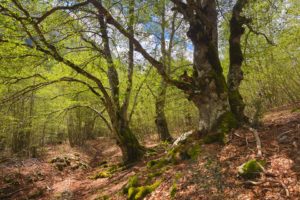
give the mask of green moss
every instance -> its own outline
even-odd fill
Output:
[[[238,123],[233,113],[231,112],[226,112],[225,115],[224,113],[220,119],[220,123],[218,128],[218,132],[221,133],[225,133],[225,134],[230,132],[231,129],[236,128],[238,127]]]
[[[137,193],[134,195],[134,199],[133,197],[132,199],[133,195],[132,197],[131,195],[131,199],[138,200],[142,199],[143,198],[147,195],[154,191],[161,183],[161,181],[157,181],[151,185],[143,186],[136,188]]]
[[[138,177],[139,176],[135,175],[131,177],[130,177],[127,184],[126,185],[123,189],[123,191],[122,189],[123,194],[127,194],[128,193],[129,195],[129,189],[133,187],[133,188],[137,186],[138,184]]]
[[[160,168],[170,163],[171,162],[167,159],[163,158],[155,160],[152,160],[147,163],[147,167],[151,169],[158,168]]]
[[[207,144],[212,143],[218,142],[223,144],[227,143],[227,133],[228,133],[233,129],[238,127],[238,122],[236,119],[236,118],[232,112],[226,112],[220,117],[215,126],[213,130],[214,130],[215,133],[214,134],[210,134],[206,136],[203,138],[203,142]]]
[[[95,175],[90,177],[90,179],[94,179],[95,180],[101,178],[108,178],[112,176],[112,174],[108,171],[102,171],[95,174]]]
[[[175,197],[177,190],[177,184],[174,182],[172,185],[170,192],[170,195],[172,199]]]
[[[156,172],[155,172],[148,174],[148,178],[151,179],[155,177],[159,176],[163,174],[163,171],[158,171]]]
[[[157,181],[154,183],[150,185],[140,186],[138,186],[138,177],[135,175],[130,178],[127,184],[123,189],[123,193],[126,194],[127,194],[127,198],[130,200],[138,200],[144,198],[145,196],[153,191],[160,185],[161,181]]]
[[[135,195],[138,193],[138,189],[134,187],[130,187],[128,190],[128,199],[131,200],[135,199]]]
[[[252,159],[240,166],[238,170],[239,175],[245,178],[250,179],[258,177],[260,174],[264,169],[265,161],[260,160]]]

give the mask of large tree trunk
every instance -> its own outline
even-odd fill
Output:
[[[161,90],[158,96],[157,97],[155,105],[156,111],[156,115],[155,122],[160,139],[162,141],[172,142],[173,140],[172,136],[171,136],[169,131],[164,109],[165,109],[166,94],[167,88],[167,84],[162,80],[161,86]]]
[[[194,72],[192,77],[187,77],[186,80],[188,80],[192,86],[190,91],[187,91],[189,98],[195,104],[199,111],[199,129],[200,133],[205,134],[211,133],[211,134],[227,132],[235,124],[231,124],[234,120],[229,106],[227,85],[222,70],[218,54],[216,37],[217,39],[217,30],[215,27],[217,23],[216,1],[206,1],[201,10],[200,9],[201,15],[195,15],[190,21],[190,27],[188,32],[188,36],[191,40],[194,46]]]

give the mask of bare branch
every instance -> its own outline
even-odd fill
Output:
[[[59,10],[74,10],[86,5],[90,2],[86,1],[81,3],[80,3],[70,6],[61,6],[55,7],[50,10],[46,12],[40,17],[37,20],[37,24],[41,23],[43,21],[52,14]]]
[[[0,76],[0,79],[4,79],[5,80],[1,83],[4,84],[15,84],[21,81],[26,80],[37,77],[42,79],[45,80],[47,79],[40,74],[35,74],[30,76],[24,77],[12,77],[4,76]]]

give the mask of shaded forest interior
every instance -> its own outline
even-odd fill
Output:
[[[46,0],[0,0],[0,199],[203,199],[300,199],[300,61],[300,3],[296,0],[275,0],[265,1],[243,0],[204,0],[200,1],[164,0],[147,1],[133,0],[120,1],[102,0],[74,0],[68,1]]]

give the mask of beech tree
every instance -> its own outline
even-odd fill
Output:
[[[226,131],[237,126],[238,121],[244,122],[243,105],[242,99],[238,91],[239,84],[242,78],[240,69],[242,60],[242,56],[239,52],[235,53],[235,50],[240,51],[240,37],[243,33],[243,29],[244,20],[241,13],[247,2],[242,0],[237,1],[232,11],[231,35],[231,46],[233,50],[231,53],[231,62],[229,74],[231,88],[229,93],[227,83],[225,79],[220,61],[217,47],[218,43],[218,29],[217,24],[218,20],[217,1],[189,1],[185,2],[178,0],[173,0],[174,5],[173,10],[181,13],[186,22],[190,25],[187,34],[194,47],[193,70],[193,75],[186,75],[183,81],[172,78],[167,74],[165,64],[157,60],[148,53],[137,39],[124,28],[100,2],[96,1],[90,1],[106,18],[107,22],[117,29],[134,43],[136,51],[140,53],[157,69],[159,74],[163,77],[166,82],[173,85],[182,90],[188,95],[188,99],[192,101],[199,110],[199,132],[206,134]],[[225,127],[225,130],[220,130]]]

